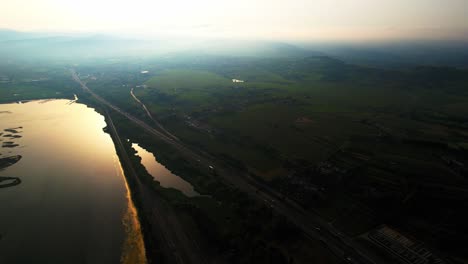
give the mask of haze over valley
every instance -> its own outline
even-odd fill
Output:
[[[0,208],[0,263],[285,263],[385,263],[467,263],[468,227],[468,28],[465,15],[467,1],[334,1],[145,1],[20,1],[0,3]]]

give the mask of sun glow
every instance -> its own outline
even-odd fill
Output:
[[[227,37],[305,39],[356,39],[412,38],[423,37],[448,38],[461,35],[465,37],[468,30],[465,13],[468,8],[468,1],[460,0],[446,0],[441,8],[441,1],[433,0],[397,0],[393,1],[357,0],[330,1],[322,0],[293,0],[289,1],[273,0],[228,0],[224,1],[206,0],[177,0],[173,1],[153,0],[135,0],[131,1],[115,0],[83,0],[79,1],[63,0],[17,0],[0,2],[0,27],[24,30],[105,32],[156,35],[202,36]]]

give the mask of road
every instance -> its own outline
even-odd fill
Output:
[[[209,263],[200,251],[198,246],[194,240],[190,237],[189,233],[180,222],[177,215],[167,203],[155,192],[149,187],[141,182],[137,174],[134,169],[130,159],[118,134],[110,115],[106,114],[109,128],[120,154],[122,161],[126,165],[127,171],[126,175],[133,179],[134,184],[132,192],[136,195],[142,210],[141,216],[145,218],[146,222],[150,224],[149,232],[153,238],[157,238],[160,243],[158,246],[169,263],[177,263],[181,264],[190,263],[196,264],[201,263]]]
[[[284,216],[302,230],[305,236],[311,239],[319,240],[331,250],[336,255],[346,260],[351,263],[362,263],[366,264],[385,263],[373,256],[369,255],[363,247],[352,239],[339,231],[317,214],[305,210],[292,200],[285,198],[270,187],[261,183],[244,172],[238,170],[227,166],[213,157],[206,153],[200,153],[183,144],[183,142],[176,140],[150,126],[143,121],[127,113],[96,94],[85,85],[79,78],[75,71],[72,70],[72,76],[81,86],[84,90],[88,92],[96,99],[105,105],[119,113],[146,131],[171,145],[180,151],[180,154],[194,161],[198,161],[204,170],[210,171],[209,166],[214,167],[218,175],[228,183],[248,194],[253,198],[271,208],[279,214]]]
[[[168,136],[174,139],[175,140],[179,140],[177,137],[168,131],[154,118],[153,117],[151,113],[147,108],[145,104],[133,93],[134,89],[135,88],[131,88],[130,93],[136,102],[140,104],[148,116],[156,125],[159,129]]]

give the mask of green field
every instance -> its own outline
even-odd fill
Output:
[[[305,159],[314,163],[323,160],[339,148],[347,144],[353,136],[374,135],[378,134],[378,129],[360,122],[364,119],[385,123],[386,128],[395,136],[401,137],[422,136],[434,141],[437,136],[442,136],[463,131],[445,126],[434,120],[427,122],[414,120],[414,116],[420,116],[428,119],[436,115],[443,117],[452,116],[461,116],[468,111],[468,107],[461,105],[467,98],[464,92],[453,95],[444,91],[426,88],[419,84],[409,89],[405,80],[407,73],[386,73],[404,80],[397,83],[375,77],[377,70],[363,69],[324,59],[313,59],[307,62],[314,71],[299,70],[295,75],[282,73],[277,70],[259,70],[257,66],[247,69],[234,66],[210,71],[185,69],[167,70],[158,73],[146,82],[149,87],[137,89],[136,93],[166,125],[188,141],[201,146],[211,151],[230,156],[256,171],[278,171],[282,165],[278,160],[291,159]],[[337,81],[333,79],[333,71],[329,72],[334,65],[337,69],[346,68]],[[231,78],[243,79],[246,83],[231,83]],[[186,125],[192,120],[196,120],[197,126]],[[262,155],[267,151],[272,155]]]
[[[454,237],[443,231],[432,228],[443,220],[449,230],[466,218],[459,207],[468,186],[465,168],[454,164],[468,164],[466,152],[468,117],[468,74],[462,70],[426,67],[401,70],[376,69],[351,65],[323,57],[293,61],[249,61],[244,65],[225,63],[222,67],[206,64],[157,72],[145,82],[148,87],[136,89],[137,94],[166,127],[185,142],[214,155],[228,164],[245,170],[311,209],[318,211],[349,235],[357,235],[383,222],[397,226],[437,247],[444,243],[453,244]],[[444,205],[431,210],[437,216],[429,217],[425,200]],[[447,219],[443,217],[447,212],[457,215],[457,219]],[[232,78],[244,80],[244,84],[230,82]],[[427,228],[420,229],[421,221]]]
[[[66,68],[47,65],[38,65],[24,62],[26,63],[16,64],[10,63],[6,65],[0,63],[0,102],[13,102],[23,100],[58,98],[73,98],[73,95],[76,91],[77,85],[70,81],[70,75]]]
[[[320,214],[337,228],[351,236],[358,236],[381,224],[390,225],[450,255],[468,259],[461,245],[468,243],[467,229],[468,217],[464,211],[468,195],[468,71],[452,68],[422,67],[391,69],[372,68],[348,64],[328,57],[270,59],[262,58],[198,57],[151,60],[128,60],[76,65],[76,70],[91,89],[114,104],[150,124],[154,124],[142,108],[130,95],[131,89],[163,126],[194,150],[207,153],[228,166],[248,173],[304,207]],[[288,245],[277,237],[266,244],[273,230],[289,227],[265,210],[257,219],[254,212],[265,208],[247,200],[234,189],[227,187],[217,177],[200,172],[193,163],[181,159],[177,152],[134,127],[126,119],[116,117],[119,129],[126,137],[159,155],[158,160],[172,171],[194,185],[199,192],[211,194],[213,198],[186,199],[177,191],[164,189],[156,182],[151,182],[155,190],[183,212],[189,225],[198,227],[200,234],[209,234],[210,241],[230,241],[240,252],[248,242],[257,239],[266,243],[256,253],[271,257],[271,249],[278,250],[298,261],[311,244],[301,244],[301,237],[295,236]],[[36,98],[69,97],[79,90],[64,68],[36,66],[17,71],[4,67],[0,73],[0,100],[4,102]],[[244,231],[257,228],[264,222],[266,226],[258,236],[250,237]],[[312,245],[311,256],[323,251]],[[219,250],[227,250],[228,245],[219,243]],[[30,82],[36,78],[47,78],[38,82]],[[236,84],[231,79],[244,80]]]

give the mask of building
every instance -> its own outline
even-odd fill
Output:
[[[429,250],[420,242],[414,240],[407,237],[395,230],[385,225],[384,225],[368,233],[368,238],[374,243],[384,248],[392,254],[398,257],[403,263],[414,264],[442,264],[446,262],[436,256]]]

